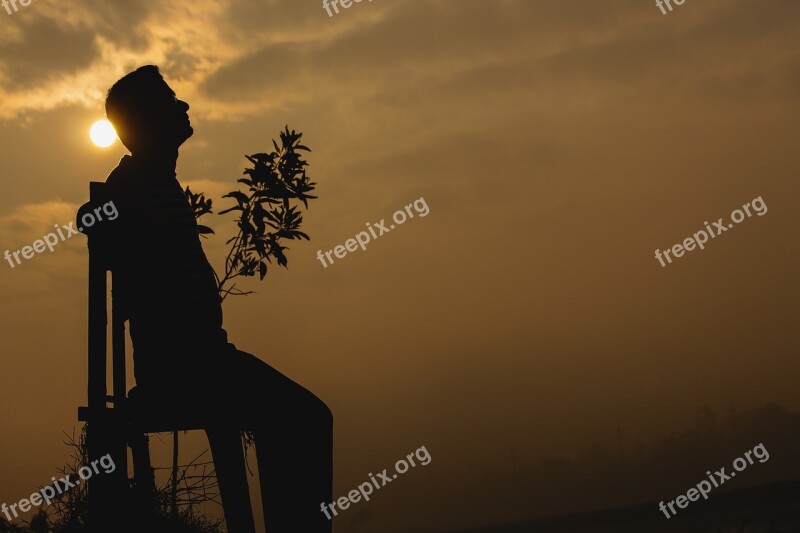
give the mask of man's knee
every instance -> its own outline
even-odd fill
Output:
[[[328,406],[323,402],[319,399],[320,409],[320,417],[322,422],[327,426],[332,427],[333,423],[333,416],[332,412]]]
[[[329,407],[321,400],[313,394],[309,392],[309,396],[311,397],[309,409],[308,407],[309,415],[314,423],[322,427],[332,427],[333,423],[333,414]]]

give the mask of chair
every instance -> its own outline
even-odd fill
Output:
[[[154,471],[150,463],[148,433],[185,431],[204,428],[203,420],[177,412],[163,410],[164,402],[151,401],[135,388],[126,394],[125,317],[123,305],[115,296],[113,288],[114,276],[112,255],[113,221],[102,221],[90,229],[81,229],[88,237],[89,260],[88,333],[88,406],[78,407],[78,420],[87,423],[87,449],[90,463],[110,453],[116,469],[110,474],[102,473],[91,477],[88,482],[88,509],[92,529],[105,532],[120,530],[120,520],[152,516],[155,510],[155,486]],[[78,211],[78,221],[85,213],[111,200],[105,183],[91,182],[90,187],[90,200]],[[110,285],[111,292],[111,395],[107,390],[107,360],[108,290]],[[134,475],[132,486],[128,479],[128,446],[131,450]],[[110,271],[111,284],[106,280]]]

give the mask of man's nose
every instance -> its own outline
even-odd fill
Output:
[[[178,102],[181,107],[182,107],[184,111],[188,111],[190,108],[189,104],[187,102],[180,100]]]

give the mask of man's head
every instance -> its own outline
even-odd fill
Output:
[[[114,84],[109,91],[105,104],[107,117],[114,126],[121,141],[133,153],[156,153],[175,150],[193,134],[187,112],[190,107],[187,103],[177,99],[175,93],[164,80],[156,66],[148,65],[129,73]]]

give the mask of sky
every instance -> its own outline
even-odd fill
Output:
[[[268,150],[284,125],[302,132],[318,197],[304,214],[303,229],[312,240],[290,244],[288,266],[244,285],[258,294],[225,300],[225,327],[236,346],[258,356],[323,399],[335,414],[335,495],[345,494],[374,473],[424,445],[433,459],[337,519],[335,531],[434,531],[499,520],[493,505],[465,502],[455,511],[444,493],[513,469],[536,465],[545,457],[577,457],[591,445],[655,441],[692,425],[701,406],[722,414],[772,403],[800,410],[797,311],[800,264],[797,200],[800,66],[800,4],[791,0],[688,1],[664,15],[654,2],[626,0],[379,0],[355,4],[330,17],[319,2],[279,0],[35,1],[9,16],[0,8],[0,252],[18,250],[69,221],[88,196],[88,182],[104,180],[127,150],[118,142],[105,150],[90,143],[88,128],[104,116],[104,94],[117,79],[141,65],[156,64],[179,98],[188,102],[195,135],[181,148],[177,178],[222,209],[247,163],[243,155]],[[0,264],[0,392],[4,437],[0,442],[0,501],[17,501],[48,480],[69,457],[63,435],[80,429],[75,410],[86,402],[87,250],[81,235],[17,265]],[[316,257],[421,198],[430,209],[326,268]],[[663,266],[655,256],[756,199],[767,208]],[[230,216],[212,214],[203,220],[217,232],[203,243],[211,264],[220,269],[234,225]],[[153,438],[154,457],[168,465],[171,438]],[[544,517],[554,510],[532,501],[517,511]],[[186,435],[186,456],[205,447],[202,435]],[[666,496],[683,487],[663,486]]]

